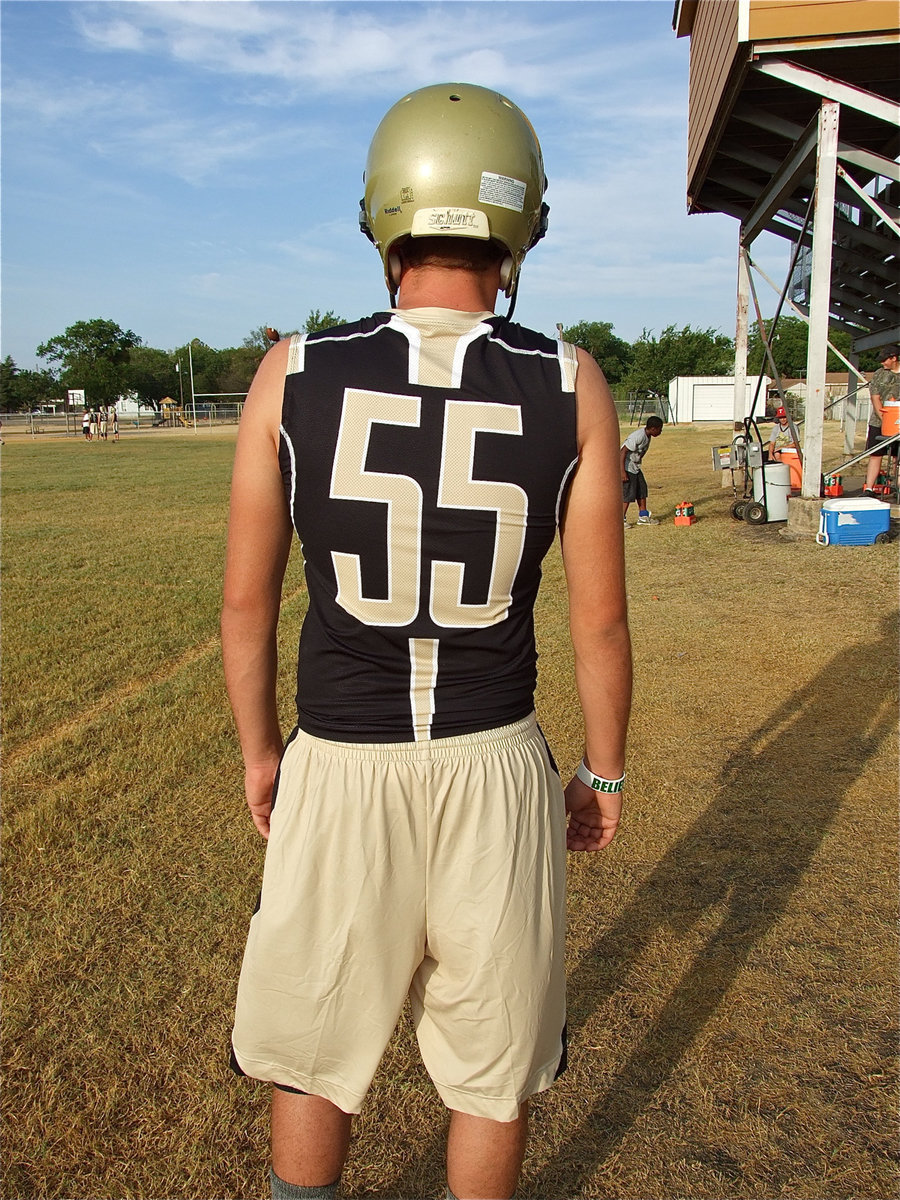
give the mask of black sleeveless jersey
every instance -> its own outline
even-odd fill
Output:
[[[309,599],[298,655],[297,711],[299,727],[320,738],[358,742],[397,742],[443,737],[493,728],[522,719],[532,711],[537,670],[532,614],[544,556],[553,542],[568,480],[576,462],[575,349],[495,316],[424,309],[374,315],[359,322],[292,338],[284,394],[279,456],[291,517],[302,546]]]

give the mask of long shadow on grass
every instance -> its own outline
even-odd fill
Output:
[[[779,920],[849,790],[895,726],[889,713],[877,719],[884,700],[879,688],[862,683],[844,693],[843,682],[870,678],[875,663],[895,660],[894,630],[897,613],[883,619],[878,641],[842,650],[813,681],[801,688],[751,731],[725,762],[712,803],[668,853],[609,931],[587,952],[568,981],[570,1044],[577,1044],[581,1028],[596,1010],[598,994],[607,1000],[628,989],[630,968],[661,929],[687,936],[713,910],[720,915],[716,930],[696,954],[693,967],[680,978],[661,1014],[648,1027],[624,1068],[586,1115],[579,1109],[579,1122],[565,1146],[535,1174],[527,1174],[517,1195],[539,1197],[575,1197],[594,1170],[612,1151],[668,1079],[729,990],[754,947]],[[443,1139],[439,1135],[422,1153],[416,1173],[402,1172],[376,1194],[385,1197],[421,1196],[422,1163],[436,1185],[442,1177]],[[717,1164],[727,1175],[731,1164]]]
[[[579,1026],[596,1010],[598,993],[607,999],[628,986],[628,969],[660,929],[686,935],[713,909],[721,915],[716,930],[695,955],[693,967],[680,978],[659,1017],[649,1026],[622,1070],[574,1131],[566,1146],[530,1180],[521,1195],[573,1196],[634,1123],[678,1065],[743,968],[751,951],[779,920],[841,806],[844,796],[895,727],[890,711],[878,717],[885,698],[877,685],[851,682],[879,676],[875,664],[895,661],[895,613],[883,619],[878,641],[842,650],[817,677],[794,693],[747,736],[723,764],[715,799],[661,862],[610,930],[593,946],[569,980],[570,1030],[577,1039]],[[719,1169],[740,1173],[738,1164],[722,1164]]]

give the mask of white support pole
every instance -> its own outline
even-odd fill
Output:
[[[847,456],[852,455],[854,451],[858,413],[858,389],[859,385],[857,377],[858,359],[856,352],[851,350],[849,355],[853,369],[848,372],[847,390],[848,394],[843,405],[843,439],[844,451]]]
[[[188,344],[189,358],[189,370],[190,384],[191,400],[194,417],[194,430],[196,434],[196,405],[194,383],[191,343]],[[183,403],[182,405],[182,420],[183,418]]]
[[[748,347],[749,303],[750,283],[748,257],[744,252],[744,248],[739,239],[738,253],[735,352],[733,420],[736,426],[742,425],[746,412],[746,390]]]
[[[816,499],[820,493],[823,453],[825,385],[830,298],[839,115],[841,106],[835,101],[825,99],[820,106],[816,174],[816,194],[813,221],[812,253],[807,370],[807,390],[805,416],[805,442],[803,450],[803,477],[801,496]]]

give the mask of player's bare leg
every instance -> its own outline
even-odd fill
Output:
[[[289,1093],[272,1087],[271,1127],[272,1170],[281,1180],[302,1187],[323,1187],[333,1184],[339,1178],[348,1152],[352,1117],[322,1097]]]
[[[878,479],[879,474],[882,469],[883,456],[873,456],[869,458],[864,486],[864,491],[871,491]]]
[[[528,1104],[522,1104],[518,1119],[511,1122],[500,1122],[452,1111],[447,1150],[448,1188],[458,1200],[502,1200],[513,1195],[517,1184],[525,1151],[528,1123]]]

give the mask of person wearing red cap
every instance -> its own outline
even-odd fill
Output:
[[[770,462],[781,462],[781,451],[792,446],[798,449],[785,407],[779,407],[776,412],[775,421],[772,428],[769,440],[768,458]]]

